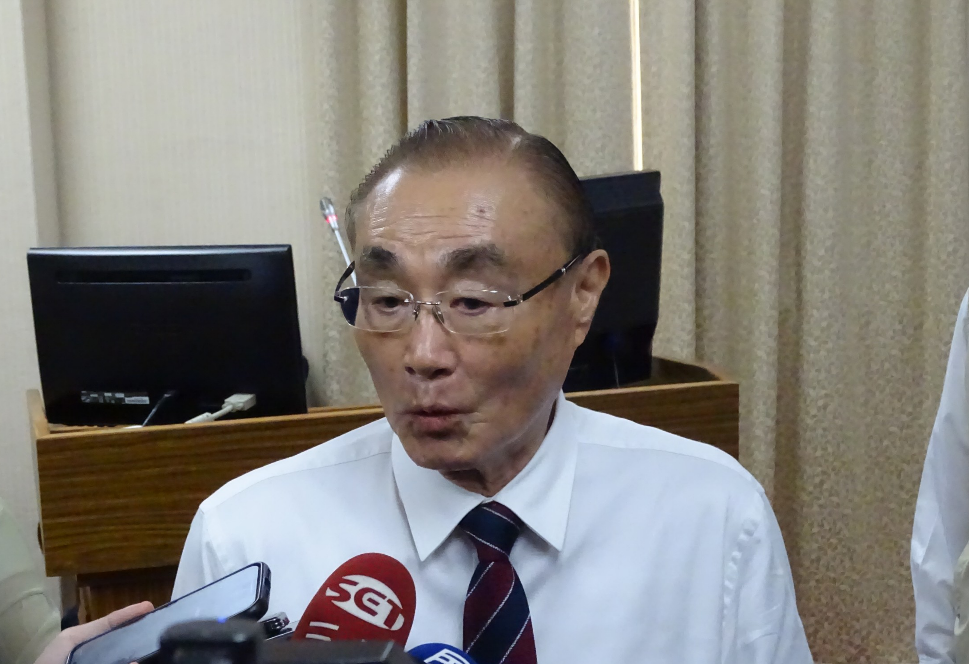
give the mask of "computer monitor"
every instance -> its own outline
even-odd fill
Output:
[[[27,257],[40,375],[48,421],[69,425],[117,425],[142,423],[167,391],[175,393],[156,411],[151,423],[183,422],[201,413],[219,411],[225,399],[236,392],[256,394],[256,406],[238,415],[249,417],[306,413],[305,381],[291,246],[281,245],[262,246],[152,247],[30,249]]]
[[[652,171],[584,178],[582,182],[594,213],[596,228],[602,246],[609,254],[612,271],[610,279],[603,293],[587,338],[575,353],[565,384],[566,391],[616,388],[649,379],[651,373],[652,343],[658,317],[664,205],[660,192],[660,172]]]

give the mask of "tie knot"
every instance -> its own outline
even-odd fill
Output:
[[[522,522],[510,509],[497,502],[489,502],[477,506],[466,515],[460,523],[461,528],[470,536],[477,550],[479,560],[493,560],[501,556],[507,557],[521,531]]]

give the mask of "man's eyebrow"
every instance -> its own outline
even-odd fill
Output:
[[[361,267],[376,271],[389,271],[400,268],[400,261],[396,254],[382,247],[376,246],[365,247],[356,263]]]
[[[488,243],[455,249],[445,254],[441,262],[446,271],[453,273],[460,273],[482,268],[506,268],[509,262],[507,255],[496,244]]]

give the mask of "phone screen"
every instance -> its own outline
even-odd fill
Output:
[[[68,664],[130,664],[150,655],[159,649],[161,635],[169,626],[186,621],[209,619],[224,619],[236,616],[250,608],[257,599],[260,582],[260,565],[255,563],[161,607],[132,622],[105,633],[76,647],[68,660]]]

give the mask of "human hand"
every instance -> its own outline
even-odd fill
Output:
[[[152,602],[145,601],[115,611],[99,619],[67,629],[58,634],[44,650],[34,664],[64,664],[73,648],[83,642],[153,610]]]

